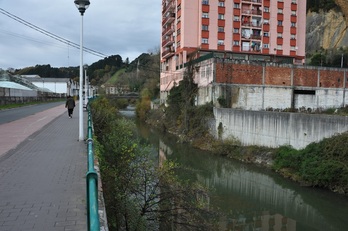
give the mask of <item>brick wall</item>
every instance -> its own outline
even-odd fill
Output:
[[[331,68],[309,67],[286,65],[282,64],[276,65],[268,65],[248,63],[241,63],[241,62],[229,60],[225,62],[220,61],[216,63],[216,83],[239,84],[262,85],[263,81],[265,85],[278,86],[292,86],[292,77],[293,79],[293,86],[304,87],[312,87],[335,88],[343,88],[345,74],[343,69]]]
[[[290,68],[287,66],[266,66],[265,69],[265,85],[275,85],[290,86],[291,84],[291,68]]]
[[[262,80],[263,68],[261,65],[254,65],[230,63],[217,63],[216,66],[216,82],[219,83],[242,84],[253,84],[260,85],[262,84]]]
[[[320,74],[319,85],[320,87],[329,88],[342,88],[343,86],[344,76],[344,72],[333,69],[323,69],[325,70],[320,70]]]
[[[294,73],[293,71],[294,79],[294,86],[314,87],[317,87],[318,79],[318,69],[310,68],[312,69],[302,68],[294,68]]]

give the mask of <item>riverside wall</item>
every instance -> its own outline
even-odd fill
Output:
[[[261,111],[253,111],[225,108],[214,108],[215,122],[215,137],[223,139],[235,138],[240,141],[242,145],[253,145],[271,147],[275,148],[284,145],[290,145],[296,149],[301,149],[313,142],[318,142],[325,138],[348,131],[348,117],[331,115],[308,114],[300,113],[275,112]]]

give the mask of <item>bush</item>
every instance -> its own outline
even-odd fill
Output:
[[[288,146],[284,146],[279,148],[274,157],[274,163],[273,168],[276,170],[289,169],[293,170],[293,174],[298,175],[302,181],[309,183],[310,185],[328,188],[332,190],[348,193],[348,149],[347,145],[348,139],[348,133],[344,133],[330,138],[327,138],[318,143],[311,143],[304,149],[300,150],[296,150]]]

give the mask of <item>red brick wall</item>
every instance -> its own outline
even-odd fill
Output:
[[[265,66],[257,64],[246,64],[223,62],[216,62],[216,83],[239,84],[243,84],[262,85],[263,72],[263,68],[265,68],[264,85],[283,86],[291,86],[291,73],[293,70],[293,82],[294,86],[311,87],[318,87],[318,76],[320,73],[319,87],[328,88],[342,88],[344,80],[344,71],[331,68],[308,68],[284,66]],[[348,89],[348,80],[346,86]]]
[[[262,83],[262,77],[263,69],[261,65],[251,65],[243,64],[221,63],[217,63],[216,66],[216,82],[218,83],[249,84],[254,84],[261,85]]]
[[[302,86],[313,87],[317,87],[318,71],[317,69],[296,68],[294,68],[294,69],[294,86]]]
[[[291,84],[291,68],[287,67],[277,66],[266,66],[265,73],[265,85],[275,85],[290,86]]]
[[[320,81],[319,79],[320,85],[318,86],[322,87],[327,88],[342,88],[343,86],[344,76],[344,72],[335,70],[320,70]]]

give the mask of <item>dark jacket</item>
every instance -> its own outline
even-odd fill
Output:
[[[73,109],[75,106],[75,102],[73,98],[72,97],[68,97],[68,99],[67,99],[65,107],[69,109]]]

